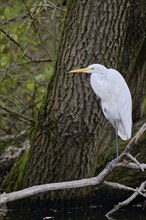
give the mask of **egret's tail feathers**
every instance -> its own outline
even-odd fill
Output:
[[[120,136],[122,140],[127,140],[131,138],[131,135],[129,136],[120,132],[119,130],[118,132],[119,137]]]
[[[120,122],[118,126],[118,134],[121,138],[123,140],[127,140],[131,138],[131,126],[124,126],[122,122]]]

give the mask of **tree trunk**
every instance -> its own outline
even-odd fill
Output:
[[[144,31],[142,28],[144,24],[140,22],[138,23],[141,28],[139,35],[136,35],[137,28],[134,23],[135,19],[138,21],[144,20],[142,6],[137,13],[133,15],[135,3],[137,1],[119,0],[98,1],[92,0],[86,0],[82,1],[78,0],[70,0],[68,7],[63,34],[61,41],[54,77],[48,88],[47,95],[45,98],[43,108],[40,113],[37,124],[32,136],[30,155],[27,164],[23,183],[23,187],[32,186],[38,184],[66,181],[92,177],[94,176],[97,168],[103,166],[111,154],[115,153],[115,148],[113,143],[114,137],[114,130],[104,118],[101,112],[100,104],[93,92],[90,85],[88,74],[67,74],[67,70],[80,67],[85,67],[89,64],[96,63],[100,63],[109,67],[121,69],[125,75],[132,90],[133,96],[136,94],[134,98],[134,114],[137,121],[140,117],[141,104],[144,96],[140,93],[144,88],[145,79],[144,68],[145,59],[139,60],[144,47],[144,40],[142,43],[140,50],[135,46],[133,52],[133,46],[134,42],[139,41]],[[51,192],[48,199],[53,200],[61,198],[72,199],[78,197],[83,197],[89,193],[90,189],[85,188],[71,191]],[[138,114],[136,114],[136,103],[140,96],[138,110]],[[131,41],[131,35],[136,36]],[[130,62],[133,57],[134,64]],[[138,56],[134,60],[134,54]],[[134,25],[134,31],[131,26]],[[138,1],[142,4],[143,1]]]

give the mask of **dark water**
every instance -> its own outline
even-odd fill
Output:
[[[64,210],[48,209],[42,209],[30,210],[29,212],[24,210],[20,212],[18,211],[9,210],[7,214],[2,220],[42,220],[46,219],[55,220],[106,220],[108,219],[104,216],[109,209],[101,207],[90,207],[86,209],[77,208]],[[146,220],[146,209],[142,209],[141,207],[135,207],[131,208],[127,208],[122,210],[114,215],[114,219],[121,220]]]

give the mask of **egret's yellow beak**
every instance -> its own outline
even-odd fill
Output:
[[[83,69],[79,69],[68,71],[68,73],[72,73],[81,72],[85,72],[91,69],[89,68],[81,68]]]

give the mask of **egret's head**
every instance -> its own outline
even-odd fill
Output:
[[[107,70],[108,69],[104,66],[100,64],[91,64],[93,65],[89,65],[87,68],[72,70],[68,72],[70,73],[83,72],[88,73],[92,73],[90,74],[95,73],[96,73],[101,75],[105,73]]]

